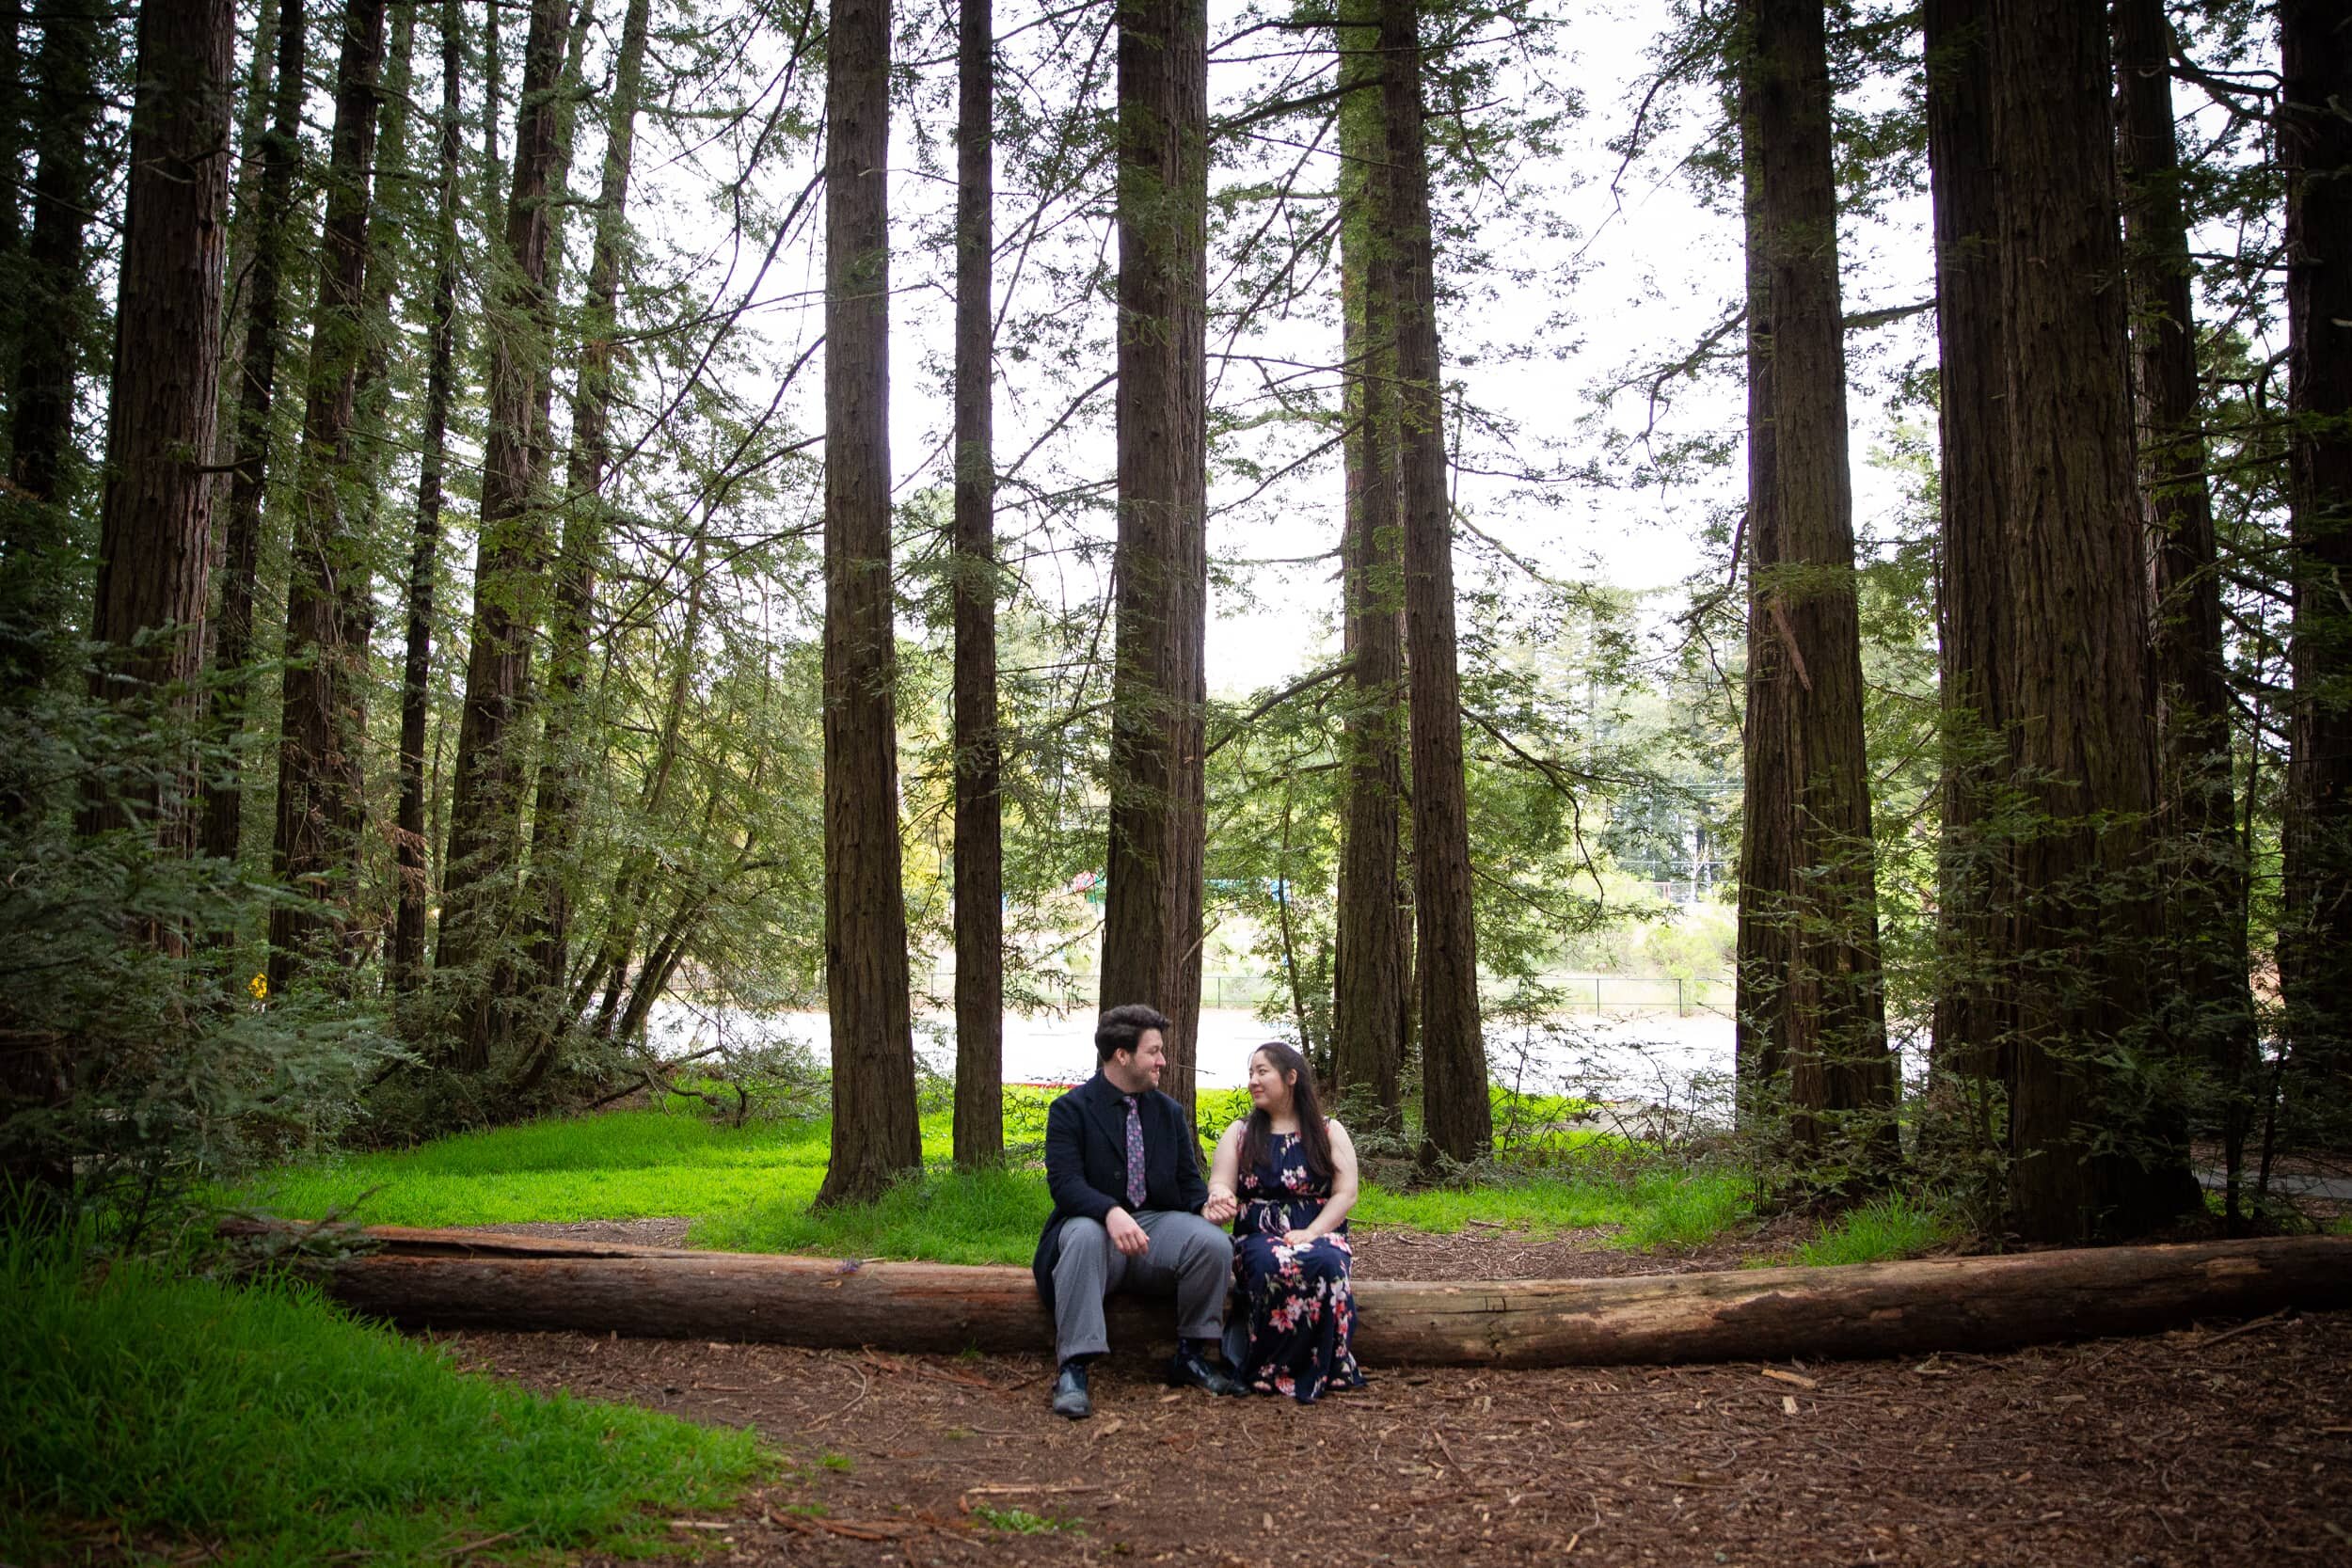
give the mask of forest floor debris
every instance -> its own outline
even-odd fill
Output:
[[[1045,1409],[1046,1355],[955,1358],[564,1335],[466,1334],[442,1339],[468,1365],[540,1389],[629,1402],[703,1420],[755,1427],[789,1457],[789,1473],[692,1528],[714,1561],[749,1564],[1088,1563],[1102,1560],[1229,1564],[1589,1560],[1599,1563],[2177,1565],[2343,1560],[2352,1528],[2352,1314],[2314,1314],[1991,1355],[1944,1354],[1898,1361],[1490,1371],[1372,1368],[1373,1386],[1312,1405],[1172,1394],[1132,1361],[1097,1370],[1097,1418],[1073,1425]],[[1633,1257],[1586,1239],[1372,1232],[1359,1239],[1364,1277],[1491,1277],[1725,1266],[1705,1247],[1678,1257]]]

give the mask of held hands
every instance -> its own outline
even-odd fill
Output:
[[[1123,1254],[1131,1258],[1143,1256],[1149,1249],[1150,1243],[1148,1234],[1125,1209],[1114,1207],[1105,1218],[1104,1225],[1112,1243]]]
[[[1209,1196],[1201,1211],[1201,1216],[1210,1223],[1222,1225],[1231,1221],[1238,1211],[1238,1200],[1234,1195],[1221,1186],[1209,1188]]]

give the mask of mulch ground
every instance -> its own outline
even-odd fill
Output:
[[[1310,1405],[1168,1391],[1135,1363],[1097,1370],[1095,1419],[1070,1424],[1048,1412],[1049,1356],[946,1357],[568,1336],[468,1334],[441,1339],[465,1364],[541,1389],[636,1403],[706,1421],[754,1426],[787,1456],[788,1468],[729,1513],[671,1522],[718,1561],[751,1564],[993,1564],[1165,1561],[1211,1565],[1457,1561],[1743,1564],[2216,1564],[2352,1560],[2352,1314],[2312,1314],[1987,1356],[1956,1354],[1882,1362],[1493,1371],[1369,1369],[1373,1386]],[[1724,1266],[1713,1248],[1669,1259],[1615,1253],[1572,1234],[1539,1243],[1509,1231],[1445,1238],[1390,1231],[1359,1234],[1360,1277],[1526,1277]]]

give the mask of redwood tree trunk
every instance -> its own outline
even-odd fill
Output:
[[[920,1165],[898,818],[888,420],[888,252],[887,195],[891,16],[888,0],[836,0],[830,26],[827,90],[826,409],[824,692],[826,974],[832,1049],[832,1144],[818,1205],[868,1200],[898,1173]]]
[[[137,71],[119,287],[105,482],[101,494],[99,562],[90,635],[112,651],[92,692],[101,701],[151,702],[151,691],[195,676],[202,650],[214,486],[204,469],[216,437],[223,283],[235,34],[233,0],[184,0],[142,8],[138,16]],[[194,821],[178,791],[162,784],[139,789],[165,850],[184,853],[195,848]],[[94,833],[127,821],[118,802],[95,800],[82,815],[81,831]],[[167,626],[175,630],[134,651],[135,639]]]
[[[2338,1077],[2352,1069],[2352,34],[2339,7],[2323,0],[2281,0],[2282,79],[2278,144],[2286,172],[2290,408],[2290,560],[2295,599],[2292,649],[2295,695],[2285,836],[2285,899],[2280,948],[2290,1047],[2305,1069]]]
[[[1410,754],[1423,1093],[1423,1157],[1467,1163],[1485,1158],[1492,1148],[1492,1117],[1479,1006],[1465,766],[1461,735],[1451,527],[1435,296],[1435,271],[1417,0],[1378,0],[1378,28],[1388,139],[1399,442],[1398,471],[1409,677]]]
[[[1394,321],[1387,306],[1394,292],[1393,260],[1388,248],[1387,148],[1375,0],[1351,0],[1335,33],[1340,85],[1341,216],[1343,359],[1346,365],[1343,447],[1345,510],[1342,546],[1343,632],[1352,698],[1345,729],[1349,770],[1343,809],[1334,971],[1332,1098],[1394,1132],[1402,1128],[1402,1074],[1409,1004],[1406,971],[1409,936],[1399,883],[1405,733],[1404,589],[1396,483]]]
[[[427,908],[431,897],[430,840],[426,821],[426,732],[429,714],[432,645],[449,414],[456,347],[459,188],[461,152],[462,21],[458,0],[443,0],[440,16],[442,94],[439,121],[438,181],[433,234],[434,259],[419,486],[407,584],[406,639],[402,682],[395,843],[397,890],[389,976],[395,991],[409,994],[421,986],[425,971]]]
[[[2170,89],[2169,26],[2163,0],[2116,0],[2112,12],[2118,153],[2122,179],[2138,460],[2138,493],[2147,542],[2159,752],[2159,823],[2167,836],[2165,903],[2179,965],[2172,1031],[2193,1057],[2209,1068],[2219,1095],[2232,1220],[2238,1216],[2236,1181],[2247,1120],[2241,1086],[2255,1056],[2255,1022],[2249,980],[2247,876],[2236,828],[2231,713],[2214,524],[2205,472],[2206,450],[2200,416],[2192,277]]]
[[[245,333],[237,372],[238,398],[228,461],[230,470],[214,656],[218,673],[211,703],[215,736],[232,746],[243,732],[249,697],[257,577],[261,551],[263,499],[272,446],[272,413],[278,355],[284,339],[283,279],[293,245],[294,179],[301,157],[300,137],[308,27],[303,0],[280,0],[270,122],[259,147],[260,171],[250,234],[250,264],[243,282]],[[203,836],[204,852],[223,859],[236,856],[242,837],[242,758],[234,758],[206,794]]]
[[[484,1070],[511,1022],[505,1004],[515,970],[517,910],[516,888],[526,768],[518,728],[528,701],[532,641],[542,613],[548,550],[542,484],[548,448],[552,304],[547,285],[555,198],[559,197],[559,95],[569,0],[533,0],[519,102],[500,280],[485,323],[491,337],[487,421],[470,646],[454,774],[437,969],[450,974],[453,1063],[463,1070]]]
[[[102,100],[94,79],[102,31],[95,7],[54,9],[44,16],[31,99],[36,119],[32,214],[12,390],[10,478],[20,497],[0,511],[7,520],[6,552],[11,562],[23,552],[52,549],[63,542],[60,518],[40,503],[61,500],[60,486],[71,456],[76,374],[91,309],[85,257],[85,233],[96,204],[101,167],[96,143]]]
[[[1928,71],[1926,101],[1937,272],[1940,412],[1939,686],[1943,729],[1938,919],[1939,962],[1933,1022],[1934,1061],[1970,1101],[1963,1116],[1977,1139],[1992,1136],[1991,1086],[2003,1076],[2010,1024],[2006,997],[1986,974],[1994,937],[1988,920],[1999,861],[1986,824],[1986,792],[1996,784],[2006,752],[1994,674],[2007,633],[2007,568],[2001,529],[2009,488],[1994,183],[1991,133],[1990,0],[1928,0],[1924,9]]]
[[[2162,916],[2145,861],[2156,795],[2142,546],[2134,473],[2124,307],[2107,96],[2108,51],[2104,0],[1995,0],[1992,12],[1994,166],[2000,171],[1998,256],[2004,329],[2010,492],[2005,527],[2010,618],[1994,675],[1999,711],[2008,725],[2010,788],[2032,816],[2009,855],[2002,959],[2020,1016],[2010,1086],[2011,1206],[2018,1229],[2034,1241],[2144,1233],[2198,1199],[2181,1128],[2121,1094],[2111,1057],[2158,1053],[2146,999]]]
[[[1754,611],[1766,625],[1750,636],[1782,640],[1769,724],[1749,739],[1749,752],[1778,751],[1769,774],[1788,796],[1772,811],[1788,835],[1781,858],[1789,958],[1776,1045],[1787,1062],[1793,1132],[1810,1150],[1880,1172],[1900,1160],[1894,1119],[1898,1078],[1887,1048],[1881,975],[1851,510],[1829,69],[1821,0],[1750,0],[1757,228],[1768,273],[1772,507],[1768,513],[1776,556],[1756,578]]]
[[[1102,1006],[1148,1002],[1172,1019],[1164,1089],[1192,1108],[1196,1068],[1205,796],[1202,736],[1205,626],[1206,20],[1203,0],[1121,0],[1118,13],[1119,175],[1118,531],[1107,883],[1100,998]]]
[[[968,1170],[1001,1159],[1003,1152],[1001,752],[998,733],[993,421],[993,8],[991,0],[961,0],[959,18],[959,184],[956,316],[954,657],[954,895],[957,1054],[952,1152],[959,1166]]]
[[[308,365],[306,408],[294,505],[274,859],[277,877],[306,902],[279,902],[270,913],[270,990],[281,994],[304,968],[345,962],[364,810],[362,767],[372,568],[361,494],[366,475],[352,451],[358,383],[373,329],[365,295],[380,77],[385,55],[385,0],[352,0],[344,11],[318,281]]]

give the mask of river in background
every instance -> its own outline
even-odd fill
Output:
[[[1532,1028],[1490,1022],[1486,1040],[1493,1080],[1526,1093],[1569,1093],[1619,1105],[1663,1109],[1706,1117],[1724,1101],[1733,1064],[1733,1025],[1727,1013],[1695,1007],[1686,1014],[1672,1010],[1557,1015]],[[829,1060],[828,1019],[822,1012],[756,1013],[667,998],[652,1011],[648,1040],[665,1059],[717,1046],[743,1052],[787,1042],[804,1049],[821,1065]],[[1090,1076],[1095,1068],[1091,1012],[1006,1015],[1003,1074],[1007,1083],[1073,1084]],[[1209,1008],[1200,1015],[1197,1080],[1201,1087],[1235,1087],[1244,1084],[1250,1050],[1263,1040],[1291,1037],[1295,1031],[1265,1022],[1247,1008]],[[931,1015],[915,1019],[916,1052],[932,1072],[952,1077],[956,1052],[952,1016]]]

